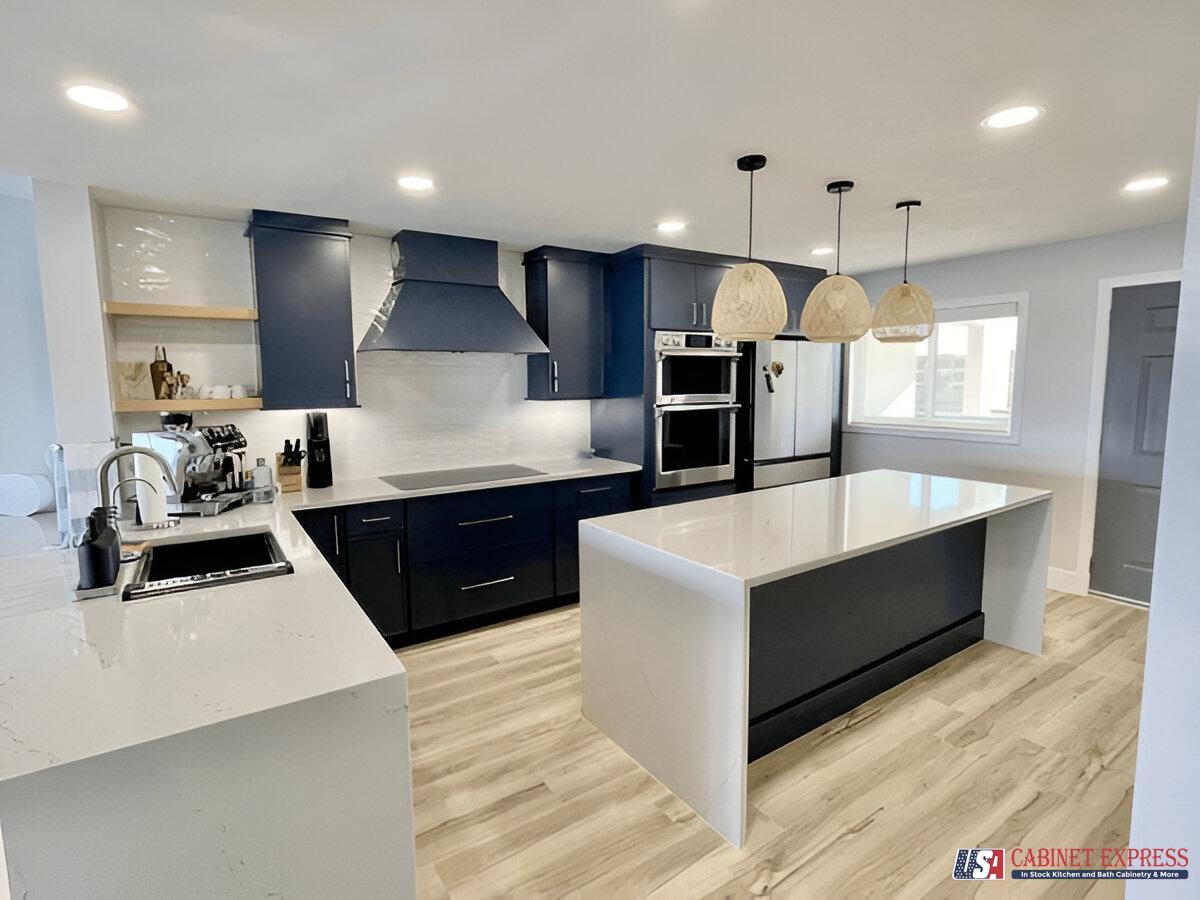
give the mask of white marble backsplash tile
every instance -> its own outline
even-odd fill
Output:
[[[525,458],[565,457],[590,446],[588,401],[526,401],[526,357],[506,354],[371,352],[356,355],[359,409],[328,410],[335,478],[361,477],[408,470],[482,464]],[[153,266],[163,270],[169,286],[136,295],[155,302],[185,303],[206,302],[233,305],[251,289],[248,247],[242,223],[105,208],[104,214],[114,299],[133,299],[122,294],[141,260],[115,245],[169,226],[171,241],[155,245]],[[392,279],[388,239],[358,234],[351,240],[351,277],[355,341],[360,340]],[[272,459],[286,437],[304,436],[304,410],[198,413],[197,424],[235,423],[247,436],[250,455]],[[245,358],[215,331],[207,344],[190,331],[169,342],[161,327],[153,326],[176,358],[216,381],[226,366],[243,378]],[[524,310],[524,276],[520,253],[500,251],[500,286],[523,314]],[[118,416],[121,435],[157,428],[156,415],[124,414]],[[117,349],[122,359],[146,347],[147,334],[123,333]],[[244,278],[244,290],[231,284]]]

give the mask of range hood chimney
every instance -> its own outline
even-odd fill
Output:
[[[498,243],[493,241],[408,230],[402,230],[392,238],[393,283],[358,348],[359,352],[384,350],[403,351],[486,352],[518,354],[548,353],[548,349],[501,290],[498,283]]]

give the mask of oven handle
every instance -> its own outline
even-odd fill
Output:
[[[665,412],[692,411],[715,410],[729,410],[734,411],[741,408],[741,404],[735,403],[716,403],[712,404],[689,404],[691,405],[678,404],[659,406],[655,406],[655,418],[661,418]]]
[[[687,349],[681,348],[666,350],[660,348],[657,352],[657,360],[662,360],[669,357],[684,357],[689,356],[726,358],[732,360],[741,358],[742,353],[734,351],[703,349]]]

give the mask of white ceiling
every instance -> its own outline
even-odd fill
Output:
[[[926,205],[914,214],[913,259],[919,261],[1117,230],[1184,218],[1200,69],[1200,1],[1079,0],[799,2],[795,0],[456,0],[452,2],[106,2],[8,3],[0,39],[0,170],[94,185],[124,202],[229,215],[258,207],[348,218],[363,230],[386,234],[403,226],[488,237],[521,249],[544,243],[608,250],[648,241],[737,254],[745,250],[746,181],[732,163],[743,152],[764,151],[771,161],[756,181],[756,256],[832,266],[831,257],[810,257],[810,247],[832,243],[835,203],[822,188],[831,178],[853,178],[860,186],[846,198],[843,268],[862,272],[900,262],[904,224],[893,202],[915,196]],[[130,96],[134,111],[110,116],[79,109],[63,97],[64,86],[80,80],[112,85]],[[1048,110],[1039,123],[1001,133],[978,127],[983,115],[1022,102]],[[427,172],[438,184],[431,196],[406,196],[394,183],[402,172]],[[1130,177],[1161,173],[1173,179],[1166,189],[1137,196],[1120,192]],[[670,216],[690,223],[682,235],[664,239],[652,226]]]

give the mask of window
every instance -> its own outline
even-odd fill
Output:
[[[848,430],[901,432],[918,435],[1016,440],[1018,419],[1017,410],[1023,351],[1023,322],[1027,293],[941,303],[937,307],[937,323],[930,339],[917,343],[881,343],[869,334],[850,346]]]

